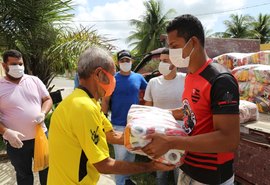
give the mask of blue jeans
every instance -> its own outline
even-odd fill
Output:
[[[159,185],[168,185],[168,177],[169,171],[157,171],[156,174],[156,184]],[[180,170],[182,170],[178,167],[173,170],[174,176],[174,184],[177,184],[179,173]]]
[[[118,160],[133,162],[135,161],[135,154],[133,154],[126,150],[126,149],[123,145],[119,145],[115,144],[112,146],[114,147],[115,159]],[[115,175],[116,185],[125,185],[125,180],[129,179],[130,177],[130,175]],[[115,131],[120,131],[120,132],[124,131],[125,126],[117,126],[115,125],[113,126]]]
[[[33,185],[33,180],[34,180],[33,176],[32,167],[32,161],[34,154],[34,139],[31,140],[23,141],[23,147],[19,149],[15,148],[13,148],[8,142],[7,147],[7,153],[12,165],[14,166],[16,173],[17,184],[20,185]],[[46,185],[47,181],[47,178],[48,168],[39,172],[39,178],[41,185]]]

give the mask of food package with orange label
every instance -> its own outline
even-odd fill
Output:
[[[182,128],[183,123],[176,121],[172,115],[171,111],[154,107],[139,105],[132,105],[128,113],[127,120],[127,125],[124,132],[124,145],[130,152],[138,154],[148,156],[140,149],[152,141],[150,141],[143,138],[148,134],[155,133],[159,133],[164,134],[170,136],[188,136]],[[181,159],[184,154],[184,151],[174,149],[169,151],[157,160],[158,161],[167,164],[179,165],[181,163]],[[150,156],[147,157],[151,158]]]

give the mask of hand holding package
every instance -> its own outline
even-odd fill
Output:
[[[153,133],[159,133],[164,134],[170,136],[186,136],[185,131],[181,128],[181,124],[176,121],[172,115],[171,111],[154,107],[137,105],[132,105],[128,113],[127,121],[127,125],[124,132],[125,135],[124,140],[124,144],[127,149],[132,152],[137,154],[146,155],[140,148],[146,146],[150,141],[145,139],[145,135]],[[167,164],[171,164],[176,165],[180,164],[181,160],[181,156],[183,155],[183,151],[179,150],[169,150],[167,153],[157,160],[158,161]]]

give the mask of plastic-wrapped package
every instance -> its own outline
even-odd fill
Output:
[[[139,148],[146,146],[150,141],[144,139],[144,136],[151,133],[160,133],[165,134],[171,136],[186,136],[185,131],[180,127],[182,126],[181,122],[177,122],[172,115],[170,111],[154,107],[138,105],[132,105],[128,113],[127,121],[127,125],[124,132],[125,137],[124,138],[124,144],[127,149],[131,152],[142,155],[147,155]],[[170,150],[156,161],[158,161],[166,164],[170,164],[179,165],[181,162],[181,158],[183,155],[184,151],[178,150]]]
[[[257,82],[266,84],[270,84],[270,65],[264,65],[258,64],[256,65],[248,65],[237,67],[232,70],[232,73],[239,82],[244,82],[246,81],[255,82],[253,83]]]
[[[237,67],[232,70],[232,74],[235,76],[238,81],[240,94],[240,99],[245,100],[255,103],[257,105],[259,112],[264,113],[270,113],[270,66],[264,65],[247,65],[245,66]]]
[[[238,66],[243,66],[249,64],[261,64],[270,65],[270,51],[259,51],[261,52],[249,53],[226,53],[213,58],[213,61],[219,63],[224,66],[231,70]]]
[[[270,65],[270,50],[268,51],[261,51],[254,53],[227,53],[217,56],[213,58],[213,61],[218,63],[226,67],[231,70],[235,68],[235,67],[242,66],[249,64],[261,64]]]
[[[241,124],[244,123],[251,121],[255,121],[258,120],[259,114],[258,109],[256,104],[248,101],[242,100],[240,100],[239,111],[240,109],[240,122]]]

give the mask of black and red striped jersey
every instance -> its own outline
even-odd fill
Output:
[[[191,136],[212,132],[213,130],[213,114],[239,114],[239,90],[237,81],[229,71],[221,65],[208,60],[199,70],[194,73],[187,75],[185,81],[185,88],[182,96],[184,112],[184,130]],[[206,184],[221,184],[233,176],[233,163],[234,153],[203,153],[186,151],[186,155],[184,159],[184,163],[180,168],[193,179]]]

